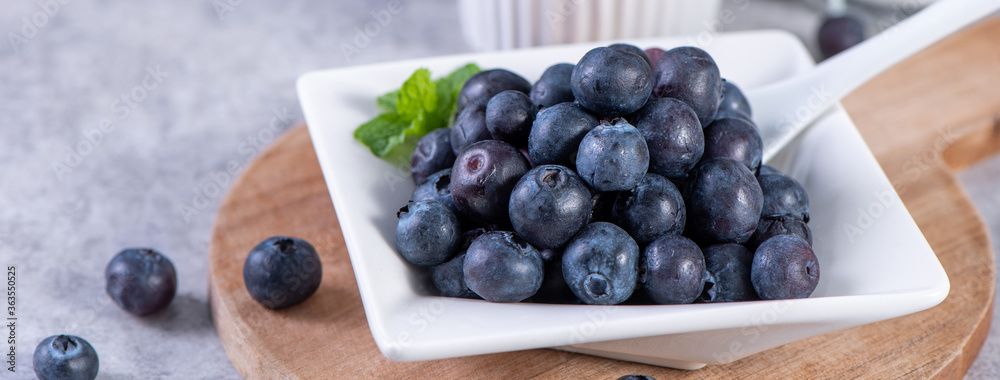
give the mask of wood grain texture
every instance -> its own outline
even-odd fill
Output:
[[[625,374],[640,373],[663,379],[765,378],[960,378],[967,370],[985,339],[992,313],[996,272],[991,244],[981,218],[952,173],[1000,150],[1000,128],[996,123],[1000,109],[1000,20],[990,19],[938,43],[870,81],[842,101],[944,267],[951,281],[951,292],[940,305],[923,312],[798,341],[725,365],[710,365],[698,371],[682,371],[543,349],[426,362],[400,363],[388,361],[378,351],[368,329],[343,238],[305,127],[296,127],[259,156],[237,180],[221,206],[212,235],[209,257],[211,308],[220,339],[236,368],[248,378],[531,378],[548,379],[585,378],[614,379]],[[282,311],[266,310],[249,297],[242,280],[242,264],[251,247],[273,234],[305,238],[319,249],[325,275],[318,292],[302,304]]]

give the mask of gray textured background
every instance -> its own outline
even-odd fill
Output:
[[[410,1],[371,42],[348,62],[338,46],[354,37],[354,29],[371,20],[367,12],[384,8],[386,1],[310,1],[294,2],[241,0],[153,1],[66,0],[36,28],[24,28],[49,0],[7,0],[0,9],[0,195],[0,266],[17,266],[17,378],[33,378],[31,356],[37,342],[59,332],[80,335],[97,347],[101,361],[100,379],[157,378],[204,379],[240,378],[221,348],[208,311],[206,256],[212,220],[231,178],[219,175],[231,161],[241,169],[273,138],[271,130],[284,130],[302,120],[293,86],[297,76],[310,70],[470,51],[461,37],[453,0]],[[103,269],[110,258],[122,248],[151,246],[171,257],[179,272],[178,296],[166,311],[146,318],[134,318],[113,305],[104,292]],[[726,30],[781,27],[798,34],[815,50],[812,36],[819,23],[818,2],[757,0],[739,14]],[[975,168],[965,176],[993,227],[1000,227],[1000,209],[987,190],[1000,161]],[[969,378],[1000,378],[996,359],[976,361]],[[876,24],[894,20],[901,12],[887,9],[870,15]],[[997,357],[999,338],[991,336],[980,357]],[[102,119],[113,123],[98,134]],[[158,82],[147,75],[162,72]]]

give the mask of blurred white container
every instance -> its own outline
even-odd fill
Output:
[[[675,35],[695,34],[710,27],[718,18],[721,0],[458,0],[463,32],[470,46],[480,51],[497,50],[556,44]]]

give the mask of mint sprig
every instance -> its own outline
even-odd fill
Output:
[[[455,109],[458,93],[468,78],[480,71],[478,66],[470,63],[435,81],[431,80],[430,71],[425,68],[418,69],[403,84],[400,89],[382,95],[376,98],[376,105],[384,112],[355,129],[354,137],[369,148],[376,156],[383,157],[405,141],[407,136],[422,136],[435,129],[447,127],[451,116]]]

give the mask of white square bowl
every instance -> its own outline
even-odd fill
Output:
[[[442,57],[305,73],[298,79],[298,92],[314,146],[344,235],[372,336],[385,357],[400,361],[425,360],[547,347],[677,368],[696,369],[708,363],[727,363],[789,342],[845,328],[901,316],[932,307],[942,301],[949,292],[949,278],[845,111],[839,106],[821,118],[771,163],[799,180],[810,195],[814,246],[822,271],[819,286],[808,299],[711,304],[622,306],[499,304],[478,300],[436,297],[421,289],[419,277],[394,250],[395,212],[408,200],[413,188],[406,162],[388,162],[377,158],[351,136],[357,126],[376,115],[375,97],[398,87],[416,68],[425,67],[438,77],[470,61],[484,68],[507,68],[534,82],[550,64],[576,61],[596,43],[514,51]],[[794,75],[815,65],[798,39],[784,32],[766,31],[713,36],[699,45],[714,56],[724,77],[747,89]],[[658,46],[664,48],[695,44],[695,39],[682,37],[626,41],[641,47]]]

